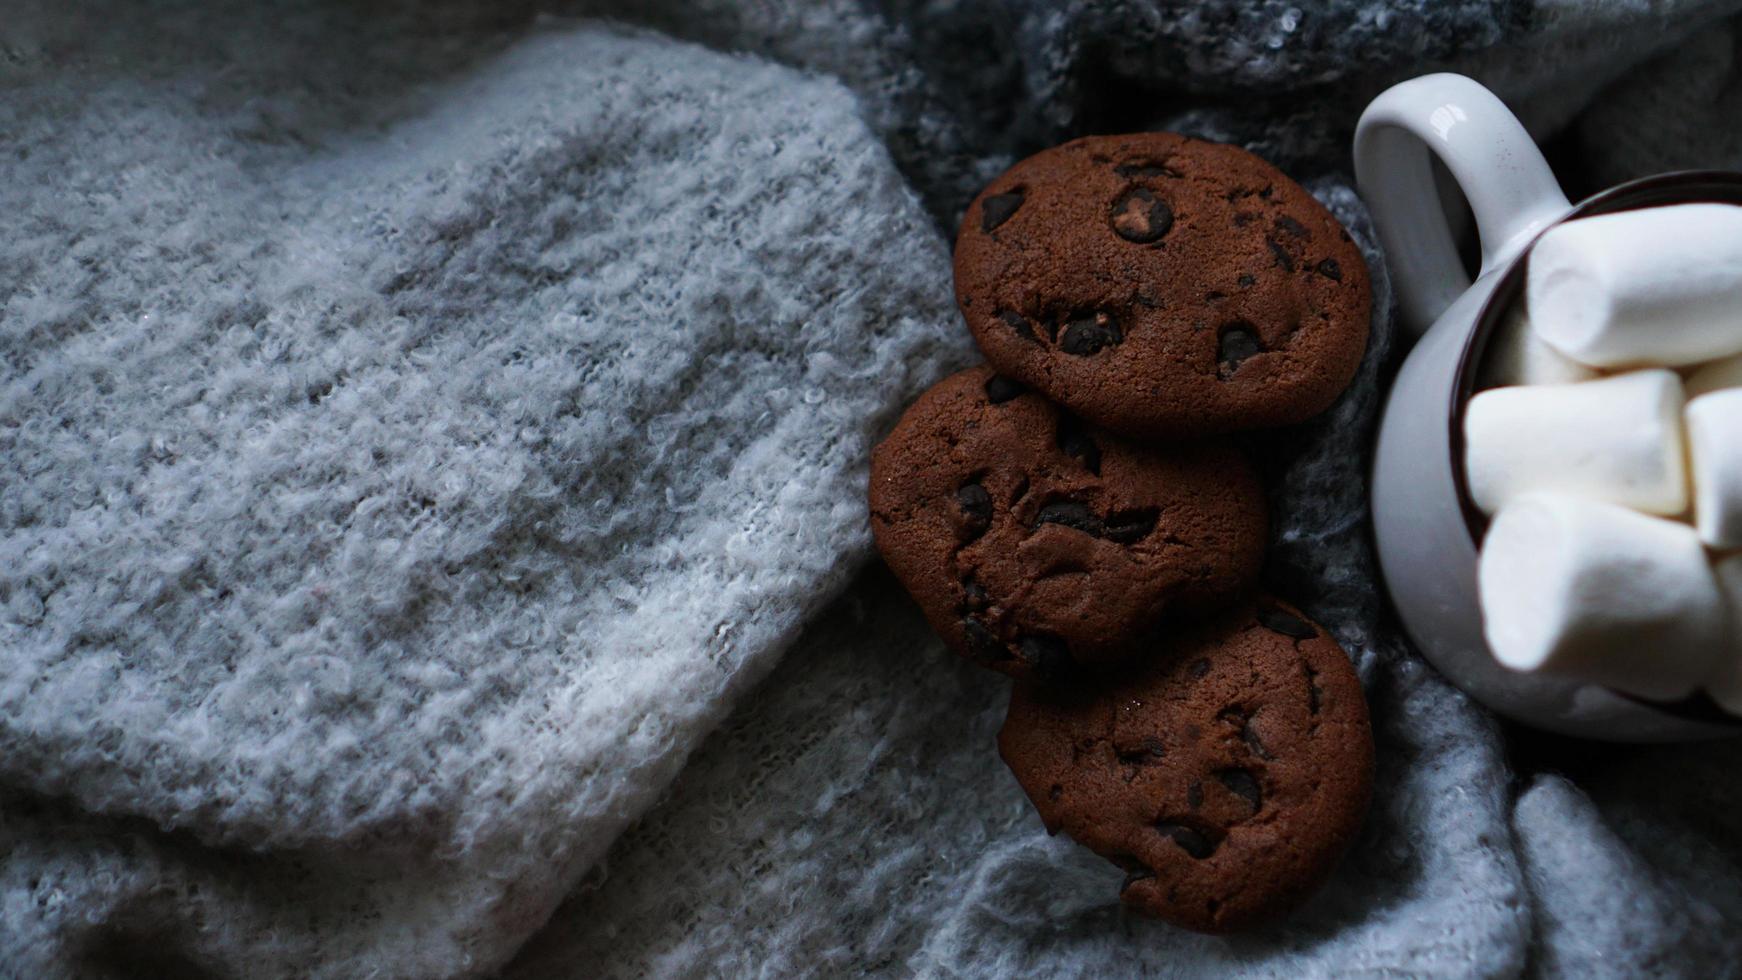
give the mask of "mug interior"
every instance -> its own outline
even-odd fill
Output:
[[[1453,477],[1459,503],[1474,547],[1478,550],[1490,522],[1473,501],[1465,464],[1464,409],[1476,390],[1477,379],[1491,339],[1515,304],[1522,301],[1532,242],[1502,274],[1497,286],[1478,314],[1458,362],[1452,390],[1450,446]],[[1596,215],[1677,204],[1702,203],[1725,203],[1742,205],[1742,173],[1723,171],[1684,171],[1653,176],[1625,183],[1587,198],[1562,218],[1562,222]],[[1742,730],[1742,719],[1725,712],[1702,691],[1675,703],[1654,701],[1608,688],[1619,696],[1688,720],[1726,725]]]

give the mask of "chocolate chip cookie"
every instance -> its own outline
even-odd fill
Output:
[[[1181,439],[1299,422],[1327,408],[1351,380],[1365,349],[1370,319],[1370,288],[1364,258],[1335,218],[1306,191],[1265,161],[1241,149],[1167,133],[1082,138],[1027,158],[993,181],[968,208],[956,245],[954,265],[958,303],[989,364],[1103,428],[1143,440]]]
[[[950,376],[920,396],[873,455],[870,499],[873,530],[882,555],[949,646],[966,657],[1014,676],[1058,681],[1079,666],[1117,662],[1173,618],[1212,610],[1245,590],[1259,573],[1265,544],[1266,506],[1259,480],[1245,456],[1229,446],[1194,444],[1155,450],[1142,448],[1087,425],[1023,386],[982,367]]]
[[[1361,825],[1370,798],[1373,749],[1363,690],[1343,650],[1323,630],[1280,601],[1261,599],[1169,642],[1163,655],[1137,661],[1117,677],[1058,691],[1017,685],[998,741],[1003,758],[1053,834],[1060,830],[1126,870],[1121,899],[1145,913],[1203,932],[1233,931],[1289,908],[1326,877]]]

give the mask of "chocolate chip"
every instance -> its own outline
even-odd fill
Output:
[[[1000,319],[1011,328],[1017,335],[1026,340],[1038,343],[1039,339],[1028,319],[1013,311],[1005,311],[999,314]]]
[[[1322,689],[1317,683],[1318,672],[1308,665],[1305,669],[1308,689],[1309,707],[1309,713],[1317,715],[1321,709],[1323,693]]]
[[[1178,178],[1182,176],[1180,172],[1163,164],[1153,163],[1130,163],[1117,166],[1114,171],[1118,176],[1128,179],[1137,178],[1151,178],[1164,176]]]
[[[1073,669],[1075,664],[1064,641],[1057,637],[1041,634],[1028,634],[1019,639],[1018,648],[1022,656],[1043,678],[1056,679],[1068,675]]]
[[[969,540],[979,537],[989,526],[993,510],[992,500],[988,492],[978,482],[961,486],[956,493],[956,500],[961,512],[962,530]]]
[[[1060,347],[1067,353],[1079,356],[1092,355],[1107,347],[1120,343],[1123,338],[1116,320],[1107,313],[1098,312],[1069,322],[1066,326]]]
[[[1152,508],[1147,509],[1110,514],[1104,523],[1102,536],[1109,540],[1122,544],[1130,544],[1142,539],[1154,531],[1158,518],[1158,511]]]
[[[1010,192],[986,198],[982,205],[982,217],[981,226],[983,232],[990,233],[1011,218],[1025,201],[1025,189],[1019,188]]]
[[[1137,748],[1120,750],[1115,753],[1120,761],[1130,764],[1146,764],[1165,757],[1166,751],[1164,743],[1159,739],[1152,736],[1143,739]]]
[[[1269,606],[1260,608],[1257,613],[1257,619],[1260,624],[1271,631],[1297,639],[1312,639],[1319,635],[1318,630],[1308,622],[1278,607]]]
[[[1297,238],[1310,239],[1310,234],[1307,229],[1291,217],[1284,215],[1276,218],[1274,223],[1277,228],[1283,232]]]
[[[1242,707],[1237,705],[1222,709],[1217,713],[1218,720],[1238,726],[1240,736],[1252,753],[1262,759],[1270,761],[1273,757],[1252,727],[1252,716]]]
[[[1238,285],[1243,288],[1248,288],[1256,284],[1256,278],[1249,274],[1241,274],[1237,280]]]
[[[1294,260],[1284,247],[1274,240],[1267,238],[1266,243],[1272,253],[1275,260],[1275,264],[1281,267],[1286,271],[1291,272],[1295,270]]]
[[[1249,770],[1242,768],[1230,768],[1217,771],[1214,775],[1230,792],[1246,801],[1255,813],[1262,808],[1262,791],[1257,777]]]
[[[1248,324],[1238,322],[1224,327],[1220,333],[1218,345],[1218,379],[1225,381],[1233,377],[1245,360],[1263,351],[1262,344],[1254,329]]]
[[[989,402],[994,405],[1001,404],[1022,395],[1026,390],[1025,386],[1014,380],[1001,375],[994,375],[985,383],[985,391]]]
[[[959,621],[966,637],[971,654],[979,660],[990,662],[1005,660],[1010,658],[1010,652],[984,624],[971,617],[965,617]]]
[[[1195,810],[1201,807],[1203,800],[1203,789],[1201,781],[1197,780],[1193,780],[1188,786],[1187,795],[1187,801],[1190,808]]]
[[[1274,758],[1260,739],[1252,724],[1252,720],[1250,716],[1243,718],[1241,725],[1241,737],[1251,751],[1261,759],[1268,761]]]
[[[1146,187],[1132,187],[1120,196],[1111,207],[1109,219],[1112,228],[1119,237],[1127,241],[1140,244],[1154,243],[1166,235],[1173,225],[1174,215],[1169,205]]]
[[[1056,439],[1059,449],[1068,455],[1077,458],[1090,473],[1099,476],[1101,465],[1101,450],[1080,421],[1068,413],[1060,411]]]
[[[1208,660],[1204,659],[1200,659],[1192,663],[1188,669],[1190,676],[1194,679],[1200,679],[1205,676],[1210,672],[1211,666]]]
[[[1077,501],[1064,500],[1048,503],[1042,507],[1035,521],[1035,527],[1045,524],[1059,524],[1093,536],[1100,536],[1103,530],[1103,524],[1087,505]]]
[[[1200,860],[1209,857],[1214,851],[1216,846],[1203,832],[1183,824],[1164,821],[1155,824],[1155,829],[1169,838],[1192,858]]]
[[[1319,274],[1334,281],[1341,281],[1340,264],[1333,258],[1326,258],[1317,264],[1316,269]]]

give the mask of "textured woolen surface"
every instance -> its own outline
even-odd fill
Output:
[[[1397,353],[1383,263],[1345,175],[1348,131],[1362,103],[1390,81],[1434,66],[1466,68],[1499,87],[1546,137],[1572,189],[1673,164],[1737,165],[1735,3],[1516,2],[745,2],[166,4],[24,2],[7,11],[0,55],[0,976],[465,976],[507,971],[526,977],[842,971],[979,975],[1128,972],[1734,974],[1742,906],[1733,746],[1605,751],[1515,736],[1436,679],[1385,620],[1364,536],[1362,474],[1382,377]],[[950,297],[948,242],[967,200],[1014,159],[1073,136],[1164,126],[1244,144],[1281,165],[1348,224],[1375,270],[1375,337],[1352,392],[1323,421],[1271,436],[1272,586],[1336,633],[1367,681],[1379,741],[1374,816],[1328,888],[1284,924],[1252,936],[1212,940],[1120,916],[1104,861],[1042,830],[993,751],[1004,681],[946,655],[908,602],[875,570],[821,615],[869,556],[863,484],[869,448],[920,389],[971,358]],[[637,21],[646,33],[585,20],[596,13]]]
[[[7,218],[0,557],[0,776],[9,788],[0,967],[26,977],[85,972],[121,932],[224,972],[427,976],[474,971],[508,955],[675,772],[683,756],[865,557],[864,498],[868,448],[907,400],[967,349],[951,318],[946,247],[837,83],[596,24],[536,32],[482,67],[401,91],[372,118],[338,118],[346,93],[391,85],[379,64],[346,65],[327,94],[292,87],[309,67],[291,52],[241,48],[195,82],[171,50],[109,87],[48,77],[8,95],[9,187],[34,189]],[[217,28],[190,20],[187,45]]]

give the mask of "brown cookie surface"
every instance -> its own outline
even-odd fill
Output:
[[[1230,932],[1285,911],[1325,878],[1361,825],[1371,794],[1373,747],[1363,689],[1344,651],[1327,633],[1281,602],[1262,598],[1182,636],[1161,656],[1099,683],[1049,691],[1017,685],[999,739],[1000,753],[1052,833],[1061,831],[1127,870],[1120,898],[1140,911],[1198,931]]]
[[[989,364],[1097,424],[1139,440],[1176,439],[1297,423],[1327,408],[1351,381],[1365,349],[1370,319],[1370,287],[1364,258],[1335,218],[1304,189],[1263,160],[1239,148],[1166,133],[1081,138],[1023,160],[992,182],[968,208],[956,245],[954,265],[958,304]]]
[[[982,366],[940,381],[916,401],[873,455],[870,496],[872,529],[883,557],[952,650],[1017,677],[1058,679],[1079,665],[1111,663],[1140,648],[1145,633],[1162,627],[1171,616],[1207,613],[1238,595],[1255,580],[1263,560],[1267,506],[1256,474],[1241,452],[1221,445],[1181,445],[1158,450],[1140,448],[1082,423],[1038,395]]]

